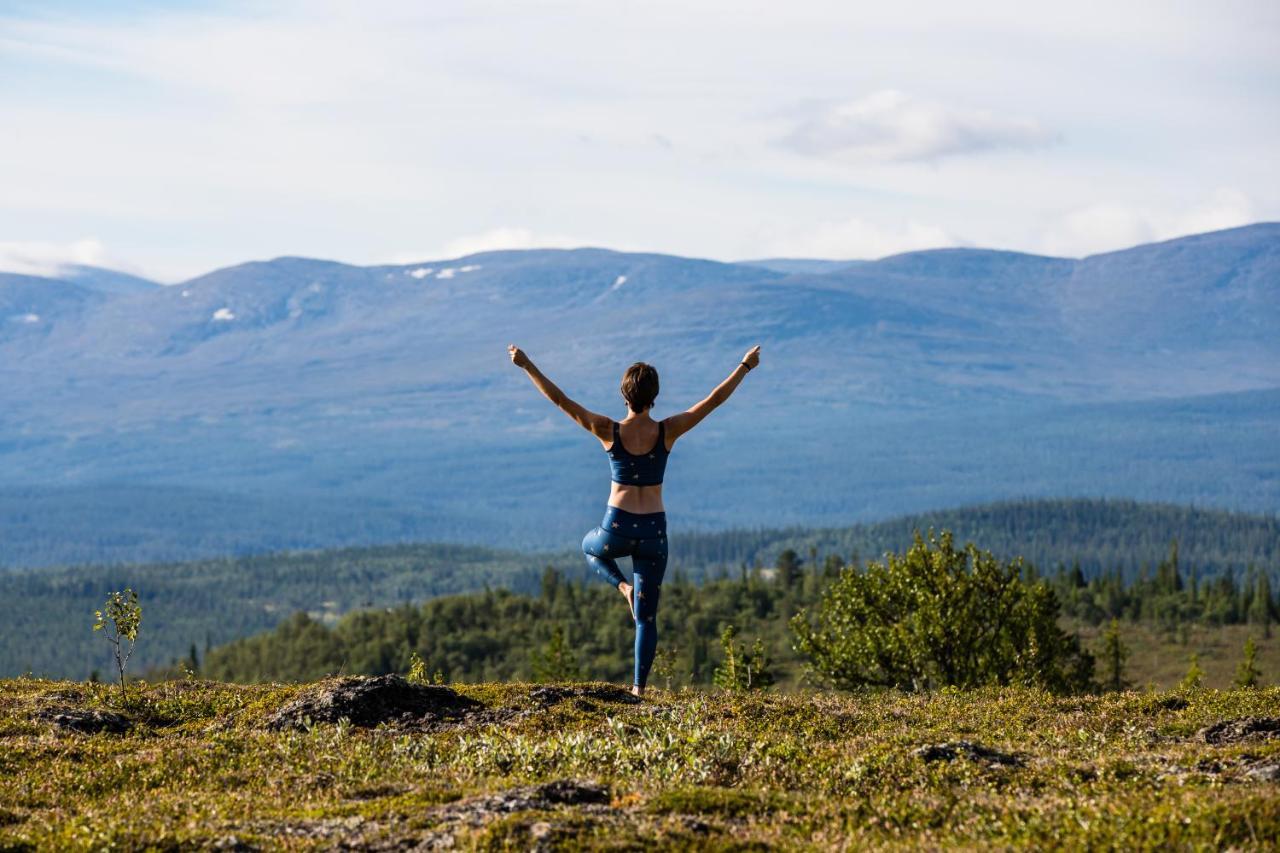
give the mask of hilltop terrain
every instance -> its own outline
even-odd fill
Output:
[[[200,848],[235,849],[437,849],[649,848],[654,844],[687,849],[997,847],[1124,849],[1267,849],[1280,843],[1280,738],[1280,690],[1196,691],[1061,698],[1019,689],[928,695],[868,694],[760,695],[659,691],[639,703],[611,684],[420,686],[393,678],[247,687],[195,681],[145,685],[123,706],[109,685],[21,680],[0,681],[0,845],[9,849]]]

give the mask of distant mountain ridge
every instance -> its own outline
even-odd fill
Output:
[[[342,542],[441,539],[550,548],[597,515],[608,491],[599,447],[547,404],[505,358],[506,343],[519,343],[551,377],[587,407],[621,417],[618,376],[635,359],[658,365],[664,386],[654,414],[663,418],[706,395],[751,344],[762,343],[765,358],[731,402],[675,447],[666,496],[671,515],[701,529],[767,523],[839,524],[977,501],[1068,494],[1163,500],[1263,511],[1279,508],[1280,299],[1280,224],[1265,223],[1074,260],[977,249],[933,250],[832,266],[765,261],[733,263],[599,249],[503,251],[404,265],[359,266],[290,256],[227,267],[169,287],[83,270],[66,281],[0,273],[0,498],[38,490],[51,517],[70,518],[51,501],[65,499],[117,542],[102,551],[124,559],[132,535],[140,553],[156,554],[146,537],[166,523],[170,541],[195,528],[235,552],[297,542],[293,532],[236,534],[238,513],[204,515],[210,503],[316,508]],[[192,497],[121,505],[110,498],[112,486]],[[49,530],[10,515],[0,521],[13,537],[45,537]],[[91,556],[94,539],[68,521],[71,551]],[[0,562],[27,563],[35,549],[0,543]]]

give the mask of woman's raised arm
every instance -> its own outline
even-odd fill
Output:
[[[539,370],[522,350],[511,343],[508,350],[512,363],[524,370],[536,388],[558,408],[581,426],[603,441],[608,441],[612,438],[611,420],[605,416],[589,411],[571,399],[557,386]]]
[[[666,434],[671,442],[692,429],[716,408],[728,399],[750,369],[754,368],[759,362],[760,347],[756,345],[747,352],[742,361],[709,395],[686,411],[666,419]]]

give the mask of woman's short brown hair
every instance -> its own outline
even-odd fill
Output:
[[[659,391],[659,377],[655,367],[643,362],[637,362],[630,366],[624,374],[621,384],[621,392],[631,411],[639,413],[652,406]]]

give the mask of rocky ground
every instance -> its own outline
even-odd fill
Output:
[[[603,848],[796,849],[975,846],[1274,849],[1280,842],[1280,689],[1118,694],[1063,698],[1017,689],[927,695],[657,693],[641,702],[613,685],[426,685],[387,676],[337,679],[308,685],[243,686],[197,681],[136,685],[126,700],[111,686],[23,679],[0,681],[0,849],[363,849],[378,850]]]

